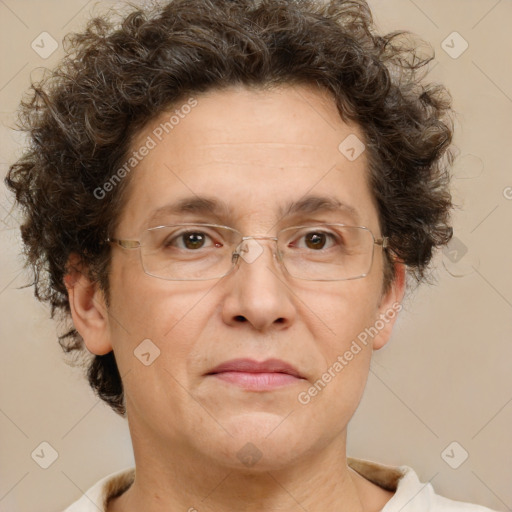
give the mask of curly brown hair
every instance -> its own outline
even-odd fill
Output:
[[[367,148],[369,185],[378,206],[381,232],[390,239],[390,250],[385,252],[384,293],[395,279],[393,256],[404,262],[415,283],[428,281],[427,269],[435,247],[448,243],[453,233],[448,224],[452,204],[449,189],[449,170],[454,158],[451,146],[453,127],[450,95],[443,85],[423,82],[434,51],[421,57],[419,41],[403,30],[379,36],[365,0],[175,0],[151,7],[129,6],[129,12],[93,18],[82,33],[69,34],[64,41],[65,56],[58,67],[32,86],[20,107],[19,127],[29,133],[31,143],[21,158],[11,166],[6,179],[25,215],[21,230],[28,267],[34,272],[35,297],[50,304],[52,319],[57,315],[68,323],[59,341],[64,351],[85,358],[89,383],[98,396],[121,415],[125,415],[123,387],[113,352],[102,356],[89,354],[79,333],[71,326],[68,296],[64,281],[71,253],[77,253],[91,278],[100,284],[108,304],[110,248],[104,241],[114,230],[124,203],[127,177],[100,201],[94,193],[125,162],[134,136],[155,117],[188,96],[237,84],[261,88],[282,84],[313,84],[331,91],[342,119],[356,122],[362,130]]]

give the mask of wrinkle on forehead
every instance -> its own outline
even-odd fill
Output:
[[[340,160],[340,153],[335,145],[332,149],[312,144],[264,142],[226,142],[224,143],[189,145],[186,150],[187,156],[187,165],[193,165],[199,167],[213,163],[224,163],[236,165],[254,165],[270,167],[312,168],[312,164],[322,162],[322,166],[326,167],[325,160],[329,162],[326,170]]]

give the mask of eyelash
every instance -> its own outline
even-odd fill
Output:
[[[221,243],[220,242],[216,242],[210,234],[204,231],[187,231],[177,234],[173,235],[164,240],[163,245],[165,247],[172,247],[174,241],[179,240],[184,240],[184,237],[191,235],[202,235],[212,240],[214,246]],[[307,235],[316,234],[324,235],[334,243],[338,242],[342,243],[343,241],[340,236],[334,233],[323,230],[312,230],[310,231],[306,231],[301,234],[298,240],[304,239]],[[297,241],[292,241],[291,244],[297,244]],[[182,247],[178,247],[181,249],[187,249]]]

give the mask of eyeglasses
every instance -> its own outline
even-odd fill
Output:
[[[342,224],[327,224],[289,227],[279,231],[276,236],[244,236],[233,228],[221,225],[185,223],[153,227],[145,230],[139,240],[124,240],[108,237],[107,242],[116,244],[125,249],[140,249],[141,264],[145,273],[156,278],[179,281],[216,279],[230,274],[242,257],[248,264],[253,262],[263,253],[263,247],[255,240],[271,240],[277,242],[277,250],[274,255],[288,274],[299,279],[321,281],[351,280],[367,276],[373,263],[374,244],[385,249],[388,245],[388,237],[376,239],[368,228],[361,226],[349,226]]]

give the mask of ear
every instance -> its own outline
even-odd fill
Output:
[[[67,289],[71,313],[74,325],[82,337],[88,350],[94,354],[102,356],[113,350],[110,342],[109,318],[103,292],[101,291],[98,283],[88,280],[86,268],[81,264],[80,257],[76,254],[71,254],[68,260],[68,271],[64,278],[64,283]]]
[[[402,302],[405,291],[405,264],[395,260],[393,264],[395,268],[395,278],[391,285],[387,293],[382,296],[378,309],[378,317],[376,320],[375,327],[378,332],[373,339],[373,349],[377,350],[383,347],[389,340],[391,336],[392,330],[399,313],[402,308]]]

